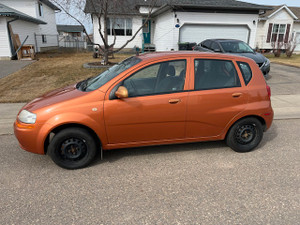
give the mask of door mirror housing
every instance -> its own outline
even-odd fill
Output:
[[[120,86],[115,93],[115,96],[120,99],[127,98],[128,96],[128,91],[126,87],[122,86]]]

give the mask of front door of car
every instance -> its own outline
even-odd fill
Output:
[[[152,142],[166,140],[182,139],[185,135],[185,122],[187,98],[187,92],[183,92],[185,88],[187,59],[177,59],[179,60],[165,61],[148,65],[134,72],[117,84],[109,89],[104,105],[104,117],[108,140],[108,144],[115,144]],[[129,94],[128,98],[117,99],[114,94],[119,85],[127,88]]]
[[[187,118],[187,138],[201,138],[217,136],[221,134],[228,123],[236,116],[245,109],[248,98],[248,94],[244,87],[242,87],[235,65],[232,61],[225,60],[203,59],[196,59],[194,62],[194,89],[196,90],[190,93],[188,101]]]

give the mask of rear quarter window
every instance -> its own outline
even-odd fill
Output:
[[[240,69],[244,80],[246,85],[249,85],[247,84],[251,81],[252,77],[252,72],[251,68],[248,63],[244,62],[237,62],[238,65]]]

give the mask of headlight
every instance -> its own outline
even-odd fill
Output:
[[[268,59],[266,59],[265,64],[266,66],[270,64],[270,60]]]
[[[30,124],[34,124],[36,121],[36,114],[30,112],[26,110],[22,110],[18,117],[19,120],[24,123]]]

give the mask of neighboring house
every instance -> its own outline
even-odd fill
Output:
[[[172,1],[162,0],[155,8],[150,20],[143,29],[132,42],[128,44],[127,48],[139,47],[151,45],[158,51],[178,50],[178,44],[186,42],[200,42],[208,38],[233,38],[242,40],[254,47],[255,47],[256,31],[260,11],[271,9],[265,6],[230,0],[176,0]],[[117,36],[117,40],[115,46],[116,48],[122,46],[142,25],[149,12],[147,5],[150,1],[138,0],[131,0],[132,4],[129,4],[129,8],[124,9],[120,8],[109,11],[111,18],[107,23],[108,27],[109,42],[112,43],[114,38],[113,33],[113,28]],[[92,14],[92,18],[94,22],[94,43],[102,43],[98,30],[99,29],[98,22],[93,6],[89,0],[87,0],[85,12]],[[96,4],[98,10],[100,6]]]
[[[258,25],[257,37],[256,42],[256,46],[260,49],[269,50],[273,49],[271,43],[278,41],[286,43],[291,39],[295,40],[299,43],[295,51],[300,51],[300,7],[289,7],[285,5],[281,5],[279,6],[272,6],[274,10],[267,11],[260,15]]]
[[[77,39],[83,41],[85,38],[83,30],[83,27],[80,25],[57,25],[57,29],[60,38],[64,38],[69,40],[73,40]]]
[[[56,23],[55,12],[60,10],[48,0],[0,0],[0,58],[11,58],[15,53],[11,32],[19,35],[21,43],[28,37],[25,43],[27,45],[35,45],[35,51],[38,52],[51,47],[58,46],[58,35],[56,27]],[[11,25],[11,30],[9,28]]]

